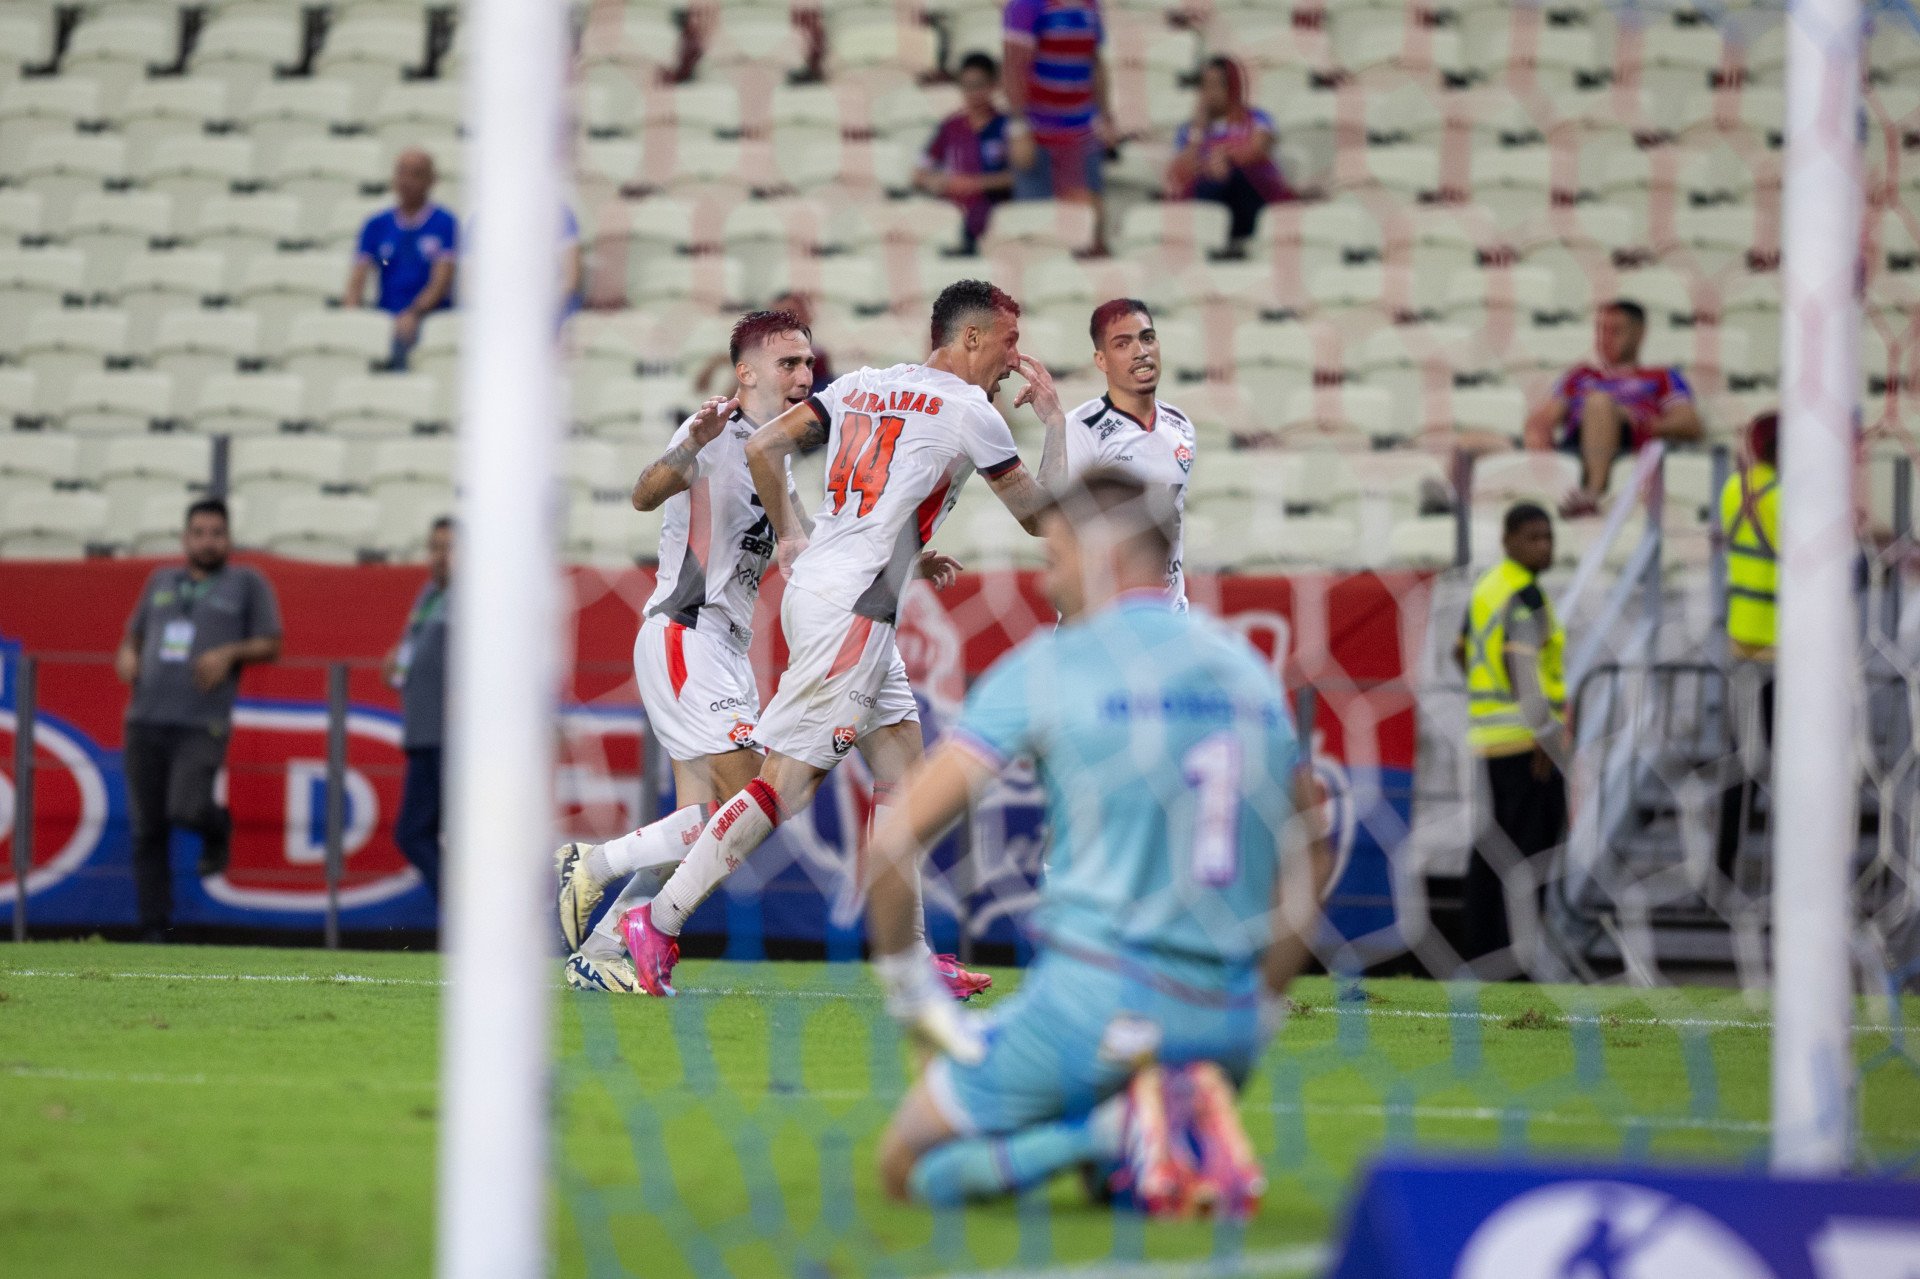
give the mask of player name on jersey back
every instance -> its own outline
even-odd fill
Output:
[[[828,431],[826,488],[806,550],[794,565],[791,583],[857,613],[891,625],[919,555],[952,506],[967,475],[977,469],[995,478],[1021,463],[1010,430],[980,389],[947,372],[912,364],[856,370],[835,381],[809,401]]]

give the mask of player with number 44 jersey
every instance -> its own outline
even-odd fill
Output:
[[[1062,414],[1045,367],[1018,352],[1018,303],[988,282],[962,280],[943,291],[932,310],[930,358],[924,363],[854,371],[756,431],[745,448],[757,491],[778,538],[777,554],[789,578],[781,609],[789,663],[752,736],[768,753],[760,774],[721,806],[653,903],[628,913],[624,927],[638,982],[650,994],[673,994],[669,976],[678,956],[677,936],[688,915],[787,817],[804,809],[827,773],[857,747],[874,775],[875,821],[889,809],[893,788],[922,757],[919,715],[893,633],[901,594],[915,572],[929,572],[923,549],[976,469],[1025,528],[1035,533],[1047,496],[1026,468],[989,395],[1015,370],[1028,381],[1014,403],[1031,406],[1051,424]],[[789,501],[783,478],[790,455],[823,444],[830,459],[825,493],[810,534]],[[989,982],[928,949],[921,919],[912,954],[962,998]],[[960,567],[939,559],[929,573],[940,586]]]

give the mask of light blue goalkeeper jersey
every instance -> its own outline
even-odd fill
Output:
[[[1034,636],[992,667],[973,688],[955,731],[956,740],[998,765],[1031,754],[1046,792],[1053,845],[1035,923],[1044,944],[1134,958],[1215,961],[1237,970],[1254,962],[1266,945],[1281,833],[1293,814],[1291,784],[1300,751],[1281,688],[1267,664],[1243,638],[1201,614],[1172,611],[1163,592],[1129,594],[1091,617]]]

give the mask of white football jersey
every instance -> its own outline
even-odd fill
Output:
[[[719,434],[698,452],[692,485],[664,502],[657,585],[644,611],[724,639],[744,652],[752,639],[751,625],[763,573],[775,550],[775,536],[756,493],[743,447],[757,425],[737,409]],[[669,449],[688,441],[695,419],[689,418],[672,437]],[[789,468],[789,497],[798,499]]]
[[[1098,466],[1120,471],[1146,486],[1170,487],[1178,522],[1166,582],[1180,609],[1186,606],[1183,564],[1184,500],[1195,453],[1196,435],[1191,421],[1176,408],[1156,399],[1154,420],[1144,424],[1114,405],[1105,395],[1081,405],[1068,414],[1066,440],[1066,473],[1070,479]]]
[[[962,483],[975,469],[995,478],[1021,463],[1011,432],[981,389],[949,373],[905,363],[884,369],[862,368],[839,378],[808,401],[829,429],[827,482],[808,547],[792,567],[791,583],[863,616],[890,624],[919,555],[956,500]]]

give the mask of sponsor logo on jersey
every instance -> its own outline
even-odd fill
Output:
[[[746,700],[738,697],[724,697],[711,702],[709,707],[710,711],[733,710],[744,709],[747,705]]]
[[[1174,457],[1184,473],[1190,471],[1194,456],[1193,450],[1189,445],[1181,444],[1175,448]]]
[[[1099,440],[1104,441],[1112,437],[1119,430],[1121,423],[1117,420],[1109,418],[1101,422],[1098,428]]]
[[[867,709],[877,709],[877,697],[865,694],[857,690],[849,690],[848,697],[854,703]]]
[[[857,734],[856,725],[842,725],[833,730],[831,742],[833,751],[836,756],[844,756],[854,745]]]

